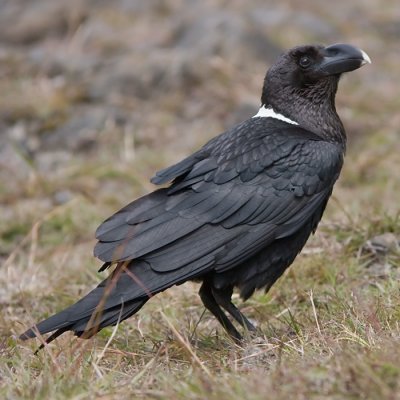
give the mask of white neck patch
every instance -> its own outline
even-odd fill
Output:
[[[284,121],[285,122],[296,125],[300,125],[298,123],[288,118],[281,114],[275,112],[272,108],[272,107],[267,108],[263,105],[262,105],[259,110],[257,114],[253,116],[253,118],[260,117],[269,118],[273,118]]]

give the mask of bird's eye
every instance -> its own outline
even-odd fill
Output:
[[[299,65],[303,68],[308,68],[311,64],[311,58],[307,56],[302,56],[299,61]]]

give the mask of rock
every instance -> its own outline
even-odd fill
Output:
[[[206,78],[207,72],[210,66],[207,66],[205,61],[199,61],[195,63],[190,54],[184,52],[179,50],[159,50],[150,53],[138,51],[135,55],[128,54],[118,59],[114,64],[103,68],[101,72],[97,73],[88,91],[88,95],[91,101],[98,101],[102,99],[111,99],[126,96],[134,100],[136,98],[140,100],[148,99],[157,94],[164,94],[169,90],[176,90],[180,88],[184,88],[188,90]]]
[[[176,46],[190,52],[195,59],[209,59],[214,56],[220,56],[226,60],[237,61],[244,61],[250,51],[252,56],[264,61],[271,60],[281,52],[281,48],[272,42],[264,31],[265,30],[255,29],[248,18],[243,18],[234,12],[228,11],[216,11],[210,15],[208,10],[200,10],[205,14],[203,18],[196,12],[191,18],[187,18],[181,27],[176,39]]]
[[[40,173],[44,174],[48,174],[51,172],[57,171],[58,168],[63,165],[70,162],[73,156],[70,151],[60,150],[54,150],[50,151],[42,151],[37,154],[35,158],[35,166]]]
[[[306,31],[309,36],[314,38],[313,40],[320,42],[334,40],[339,34],[338,30],[327,20],[309,11],[300,11],[296,9],[291,10],[271,7],[262,7],[252,9],[250,13],[255,29],[262,32],[267,28],[269,32],[274,29],[299,32]]]
[[[260,101],[256,100],[253,102],[244,102],[238,105],[238,106],[227,118],[224,122],[225,129],[229,129],[230,127],[235,125],[257,114],[258,110],[260,106]]]
[[[69,190],[60,190],[56,192],[53,197],[54,201],[55,204],[59,205],[64,204],[71,200],[73,197],[73,193]]]
[[[43,134],[42,141],[42,149],[47,151],[52,150],[62,149],[74,152],[77,151],[85,151],[89,150],[95,146],[97,136],[103,130],[109,114],[108,110],[104,107],[90,107],[78,106],[73,109],[70,116],[65,123],[54,131]]]
[[[376,236],[367,241],[364,247],[364,249],[373,253],[373,254],[377,254],[384,255],[390,252],[399,251],[400,249],[400,239],[392,233],[388,232],[381,235]]]
[[[55,48],[51,47],[33,47],[27,54],[28,60],[33,66],[44,74],[51,78],[55,77],[56,79],[60,77],[67,76],[69,80],[77,80],[82,81],[86,78],[87,80],[102,64],[102,60],[90,53],[85,53],[78,50],[80,49],[74,49],[66,50],[64,46]]]
[[[5,138],[8,142],[8,143],[13,145],[20,153],[24,154],[26,158],[32,158],[35,152],[39,150],[40,145],[40,141],[37,135],[40,126],[40,122],[33,120],[31,121],[23,120],[22,119],[8,127],[3,130]]]
[[[39,1],[23,0],[4,1],[1,6],[0,11],[0,40],[10,43],[26,45],[54,36],[60,36],[64,35],[70,30],[77,27],[86,17],[86,13],[84,9],[85,0],[72,0],[67,2],[60,0],[43,0]]]
[[[175,44],[179,48],[189,51],[199,58],[204,57],[211,57],[216,55],[224,57],[232,55],[232,51],[241,52],[237,45],[245,29],[244,21],[239,16],[227,11],[217,11],[206,18],[196,17],[192,20],[186,21],[183,23]]]
[[[17,143],[13,143],[5,138],[0,138],[0,178],[3,182],[7,182],[27,180],[32,173],[32,169],[28,161],[28,157],[26,153],[19,147]],[[13,177],[13,179],[9,178]]]
[[[368,274],[375,277],[385,277],[389,275],[391,271],[392,267],[389,263],[387,263],[383,262],[383,263],[376,262],[371,264],[367,267]]]
[[[363,252],[370,253],[370,261],[367,265],[367,272],[374,277],[385,277],[391,274],[394,269],[394,266],[391,261],[390,255],[393,253],[400,252],[400,240],[396,235],[390,232],[386,232],[386,233],[376,236],[368,240],[363,247]]]

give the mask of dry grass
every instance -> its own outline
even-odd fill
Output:
[[[273,399],[348,398],[398,399],[400,395],[400,295],[399,291],[400,263],[400,250],[389,241],[387,254],[376,253],[367,241],[382,234],[400,235],[400,221],[398,213],[385,213],[385,208],[395,208],[397,204],[382,203],[382,197],[395,199],[400,187],[394,171],[384,169],[385,161],[378,173],[387,177],[363,184],[363,155],[352,152],[347,156],[352,168],[346,169],[320,229],[291,269],[267,295],[259,293],[242,307],[248,315],[260,324],[262,337],[250,340],[243,348],[235,346],[208,313],[204,312],[194,283],[172,289],[150,301],[140,313],[115,329],[105,329],[93,340],[81,341],[67,334],[36,356],[32,354],[38,342],[21,342],[11,338],[33,322],[67,306],[98,281],[97,264],[90,256],[93,230],[98,222],[115,204],[97,206],[103,201],[91,202],[87,196],[78,193],[70,202],[54,207],[38,219],[38,211],[21,206],[21,219],[9,221],[2,240],[15,243],[3,266],[2,289],[0,391],[2,398],[124,398],[263,399],[268,392]],[[129,172],[140,160],[124,162],[110,170],[109,174],[98,172],[129,185]],[[147,188],[139,186],[132,195],[142,193]],[[398,157],[394,147],[387,157]]]

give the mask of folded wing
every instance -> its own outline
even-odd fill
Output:
[[[138,259],[146,261],[154,271],[165,272],[188,268],[195,274],[205,266],[222,270],[231,268],[265,247],[273,240],[293,234],[324,204],[329,196],[342,164],[342,151],[337,145],[324,142],[308,132],[280,121],[271,127],[257,121],[246,122],[254,124],[253,129],[237,127],[236,131],[221,135],[192,156],[158,174],[153,181],[161,183],[172,179],[171,186],[156,191],[131,203],[107,220],[98,228],[96,236],[99,241],[95,249],[95,255],[106,263]],[[247,137],[244,133],[250,131],[252,135]]]

